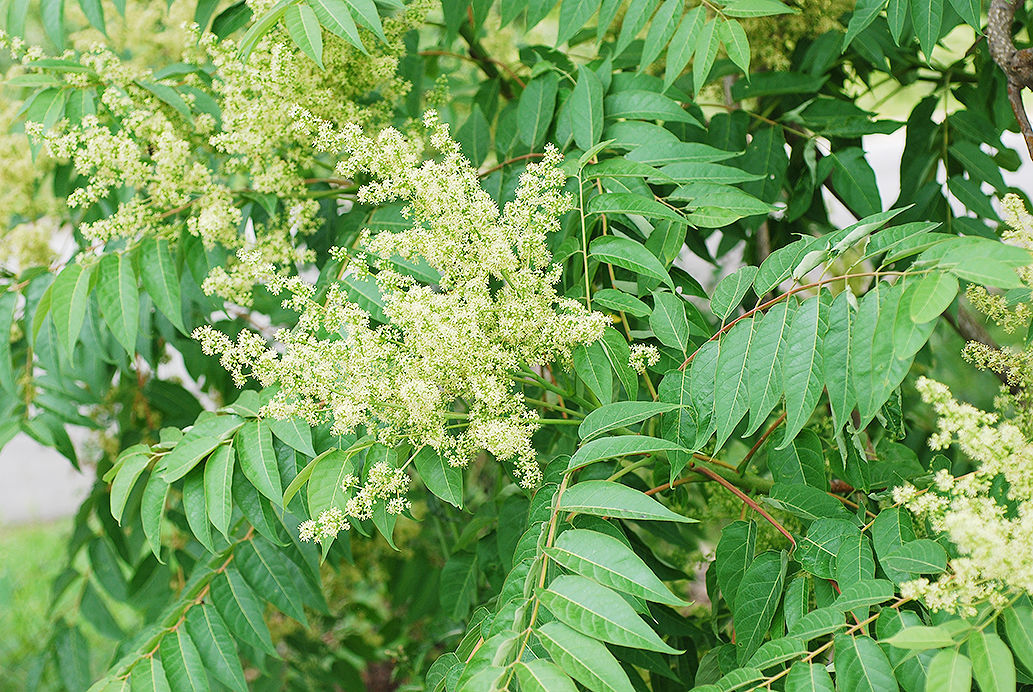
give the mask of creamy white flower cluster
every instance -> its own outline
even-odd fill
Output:
[[[263,261],[289,268],[313,259],[297,240],[320,228],[319,203],[310,196],[311,173],[328,167],[317,159],[317,133],[309,124],[323,121],[336,128],[352,122],[379,127],[390,119],[393,107],[410,87],[397,73],[398,57],[404,52],[403,35],[421,23],[433,0],[417,0],[383,22],[386,43],[361,30],[369,52],[364,53],[328,31],[324,34],[324,70],[296,49],[282,25],[277,26],[253,48],[245,62],[239,59],[239,45],[189,26],[178,35],[190,37],[176,57],[181,62],[205,67],[212,75],[189,72],[163,81],[130,55],[124,58],[100,43],[92,43],[80,54],[67,50],[59,57],[79,63],[90,72],[64,74],[62,78],[74,87],[98,86],[96,112],[77,123],[62,121],[46,130],[41,123],[26,123],[26,129],[50,158],[70,162],[87,183],[68,196],[69,207],[88,207],[118,191],[122,197],[114,212],[81,226],[82,235],[95,242],[171,233],[184,219],[189,232],[201,238],[207,247],[221,245],[233,251],[261,252]],[[207,292],[248,305],[255,274],[246,264],[232,262],[218,269],[206,284]],[[258,227],[244,227],[238,198],[241,193],[278,198],[279,209]],[[45,56],[39,49],[0,33],[0,41],[23,66]],[[265,0],[248,0],[256,17],[270,4]],[[218,119],[206,111],[217,107]],[[188,117],[182,106],[192,107]]]
[[[948,572],[937,580],[919,579],[905,585],[903,595],[922,599],[930,608],[973,615],[978,604],[985,602],[1001,607],[1015,591],[1033,594],[1033,444],[1015,424],[999,420],[998,414],[985,412],[955,400],[945,385],[922,376],[915,385],[924,401],[932,405],[938,417],[938,432],[929,440],[932,449],[942,449],[954,443],[980,466],[973,472],[956,479],[945,470],[938,473],[931,488],[922,493],[910,485],[894,490],[894,500],[928,522],[933,530],[946,534],[963,556],[952,560]],[[1007,500],[1014,505],[1012,510],[995,500],[991,490],[999,477],[1007,482]]]
[[[277,417],[299,415],[314,425],[328,419],[338,434],[363,425],[386,445],[406,441],[418,447],[429,444],[455,466],[464,466],[480,449],[515,463],[515,473],[526,486],[538,484],[540,473],[530,439],[538,425],[508,376],[516,368],[569,359],[572,348],[599,339],[608,320],[555,292],[560,269],[552,264],[545,236],[559,227],[558,217],[570,207],[558,152],[551,148],[521,176],[515,199],[500,210],[433,112],[425,119],[429,137],[409,137],[389,128],[370,138],[357,125],[345,128],[333,137],[347,155],[338,169],[341,175],[367,174],[374,180],[358,192],[363,203],[405,202],[409,229],[365,236],[363,262],[353,259],[346,272],[356,280],[374,281],[383,298],[387,324],[373,325],[368,313],[349,301],[343,284],[332,282],[317,299],[316,287],[297,278],[270,277],[269,289],[289,294],[283,305],[301,314],[296,328],[278,333],[279,346],[269,349],[257,335],[243,331],[235,342],[208,327],[196,333],[206,353],[217,353],[238,382],[250,375],[264,385],[279,384],[279,390],[264,412]],[[426,285],[399,271],[390,259],[424,260],[441,276],[434,285]],[[381,497],[376,489],[368,496],[359,491],[346,513],[358,517],[367,513],[366,497]],[[438,155],[425,159],[426,139]]]

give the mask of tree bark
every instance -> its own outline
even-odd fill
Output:
[[[1022,102],[1022,88],[1033,88],[1033,49],[1016,50],[1012,39],[1011,26],[1015,13],[1024,0],[992,0],[988,15],[987,35],[990,52],[993,59],[1004,72],[1007,78],[1009,99],[1032,160],[1033,158],[1033,132]]]

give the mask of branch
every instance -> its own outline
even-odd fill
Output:
[[[1014,45],[1011,32],[1011,26],[1016,11],[1024,0],[992,0],[988,15],[987,35],[990,52],[995,63],[1003,70],[1007,79],[1009,100],[1026,143],[1031,159],[1033,159],[1033,132],[1022,102],[1021,93],[1023,88],[1033,89],[1033,49],[1017,50]]]

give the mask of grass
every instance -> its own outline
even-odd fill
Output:
[[[45,644],[49,631],[50,618],[48,611],[51,602],[50,589],[51,583],[65,563],[64,549],[73,521],[69,518],[51,523],[12,527],[0,526],[0,689],[26,689],[33,663]]]

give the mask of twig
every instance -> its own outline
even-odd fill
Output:
[[[478,174],[478,178],[483,178],[494,172],[514,163],[529,159],[540,158],[544,156],[544,153],[529,153],[506,160]]]
[[[737,473],[742,473],[745,469],[752,456],[756,453],[773,431],[787,419],[787,412],[783,412],[779,418],[767,429],[750,449],[736,468]]]

